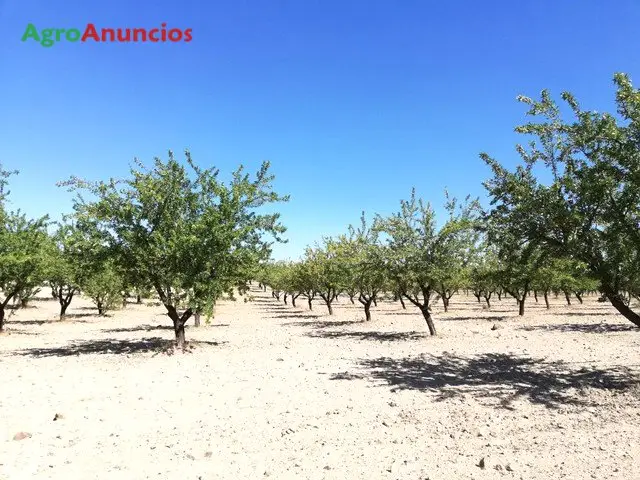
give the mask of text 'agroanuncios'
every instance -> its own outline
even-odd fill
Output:
[[[84,29],[72,28],[47,28],[39,31],[34,24],[29,23],[22,37],[22,41],[34,40],[44,47],[50,47],[59,41],[94,43],[167,43],[192,42],[192,29],[167,28],[167,23],[162,23],[160,28],[98,28],[92,23],[88,23]]]

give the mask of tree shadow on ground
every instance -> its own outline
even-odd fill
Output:
[[[327,321],[305,322],[289,322],[281,324],[284,326],[292,326],[307,327],[315,329],[322,329],[336,327],[365,323],[362,319],[357,321]],[[295,318],[300,318],[300,316],[295,316]]]
[[[291,307],[288,306],[275,304],[276,305],[266,304],[260,307],[264,309],[265,310],[271,312],[291,311]]]
[[[392,387],[392,391],[403,390],[418,390],[436,393],[438,401],[460,396],[470,395],[479,401],[485,401],[499,408],[513,409],[511,402],[520,398],[528,399],[531,403],[543,405],[548,408],[557,408],[563,405],[591,405],[585,390],[593,389],[623,392],[640,385],[640,375],[628,367],[616,366],[601,370],[590,365],[577,369],[563,362],[553,362],[528,357],[491,353],[472,357],[465,357],[446,354],[440,356],[426,355],[419,357],[363,359],[359,363],[359,373],[344,372],[331,375],[331,380],[369,379]]]
[[[583,311],[555,312],[551,309],[546,311],[550,314],[560,316],[578,316],[582,317],[597,316],[614,316],[615,314],[614,312],[592,311]]]
[[[58,347],[42,348],[33,348],[17,351],[16,355],[26,356],[38,358],[47,357],[64,357],[97,354],[131,354],[153,352],[160,351],[172,347],[176,342],[158,337],[146,338],[148,339],[131,340],[105,339],[79,342]],[[198,341],[188,342],[187,345],[200,345],[219,346],[223,342]]]
[[[269,304],[273,305],[278,303],[279,301],[274,298],[268,297],[270,298],[261,298],[257,297],[259,298],[254,298],[254,299],[247,302],[248,303]]]
[[[315,331],[306,334],[306,336],[314,338],[324,338],[328,339],[345,338],[351,338],[363,341],[376,341],[383,342],[404,341],[419,340],[429,337],[425,332],[410,331],[408,332],[390,332],[368,331]]]
[[[173,331],[173,326],[169,325],[151,325],[145,324],[132,327],[126,327],[100,330],[104,333],[130,333],[141,332],[160,331],[164,330]],[[227,327],[231,324],[208,324],[204,323],[201,327],[197,327],[189,325],[185,325],[186,329],[194,328],[196,329],[200,328],[215,327]]]
[[[11,328],[7,328],[1,331],[0,330],[0,335],[16,335],[35,336],[40,335],[40,333],[31,331],[28,331]]]
[[[5,323],[14,326],[23,325],[27,326],[30,325],[37,325],[39,326],[47,324],[64,324],[66,318],[70,318],[72,315],[68,315],[62,320],[58,319],[40,320],[26,320],[8,321]],[[92,323],[87,320],[75,320],[67,323]],[[77,314],[79,316],[93,316],[89,315]]]
[[[138,332],[142,331],[147,332],[159,330],[173,330],[173,326],[163,325],[155,325],[140,325],[132,327],[115,328],[111,329],[106,329],[100,330],[104,333],[131,333]]]
[[[541,325],[524,326],[519,328],[519,330],[532,331],[538,331],[536,330],[547,331],[573,332],[584,333],[601,333],[622,332],[633,331],[640,332],[640,328],[632,324],[591,324],[569,323],[565,323],[563,324]]]
[[[301,313],[291,312],[292,313],[280,314],[275,314],[269,318],[290,319],[307,319],[318,318],[322,316],[318,314],[305,314]],[[305,324],[305,322],[294,322],[299,323]],[[284,325],[289,325],[288,323]]]
[[[443,316],[439,316],[437,320],[446,321],[468,321],[473,320],[500,321],[504,321],[509,317],[503,316],[489,316],[473,315],[471,316],[457,316],[451,317]]]

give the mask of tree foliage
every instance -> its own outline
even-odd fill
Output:
[[[95,228],[113,254],[117,266],[127,278],[137,278],[140,285],[152,285],[165,307],[173,323],[178,347],[184,347],[184,328],[187,321],[195,312],[211,313],[217,299],[249,279],[256,264],[270,255],[270,244],[265,237],[265,233],[279,240],[284,228],[279,222],[279,214],[260,213],[260,207],[287,199],[273,192],[268,162],[264,163],[253,179],[240,167],[234,172],[228,184],[220,180],[218,170],[198,168],[186,151],[186,165],[180,164],[169,151],[168,161],[155,158],[153,167],[147,168],[137,161],[126,180],[91,183],[73,178],[67,184],[78,189],[89,191],[96,199],[88,201],[78,194],[74,206],[78,220]]]
[[[19,211],[7,211],[6,204],[8,177],[15,172],[4,171],[0,164],[0,293],[0,330],[4,328],[5,313],[8,303],[18,295],[38,288],[45,281],[46,271],[46,257],[48,245],[48,237],[46,229],[48,222],[48,217],[31,220]]]
[[[344,250],[341,250],[339,243],[334,239],[330,238],[326,238],[314,247],[308,247],[305,252],[304,266],[305,270],[305,278],[307,290],[313,292],[323,299],[327,307],[329,314],[333,316],[333,303],[344,289],[347,282],[348,271]]]
[[[614,76],[616,88],[617,115],[584,110],[570,93],[563,93],[562,97],[574,115],[571,121],[564,120],[558,106],[547,91],[543,91],[539,101],[524,97],[518,99],[529,107],[528,115],[534,120],[516,128],[518,132],[533,138],[527,147],[516,147],[523,161],[513,172],[508,170],[486,154],[481,156],[493,171],[493,177],[485,185],[492,199],[491,220],[517,238],[523,238],[552,257],[570,256],[588,267],[591,274],[599,283],[599,288],[619,312],[640,327],[640,314],[629,306],[628,298],[638,290],[638,272],[640,268],[640,91],[634,89],[629,78],[621,73]],[[536,166],[544,167],[550,180],[536,174]]]
[[[386,218],[377,217],[377,229],[385,234],[387,257],[385,263],[388,267],[389,277],[395,284],[397,291],[422,311],[431,335],[435,335],[436,331],[431,314],[431,303],[433,295],[447,281],[450,289],[456,288],[456,272],[451,278],[445,275],[446,268],[452,265],[459,266],[469,264],[476,235],[474,228],[478,210],[477,201],[459,203],[454,199],[448,199],[446,206],[449,217],[442,227],[438,228],[435,213],[430,205],[417,198],[413,190],[410,199],[401,201],[400,211]]]
[[[357,296],[358,301],[363,305],[366,320],[371,321],[371,306],[379,297],[385,288],[389,287],[384,248],[379,241],[379,232],[367,224],[366,219],[363,212],[359,227],[349,226],[348,233],[337,238],[334,245],[338,253],[336,257],[343,262],[344,266],[342,270],[344,290],[352,296]]]

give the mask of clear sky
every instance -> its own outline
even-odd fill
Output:
[[[266,159],[271,160],[278,190],[292,195],[289,203],[281,207],[290,242],[275,249],[276,257],[297,257],[306,245],[325,235],[341,233],[349,223],[357,222],[361,211],[390,213],[415,185],[419,195],[441,206],[445,186],[456,196],[484,194],[480,183],[489,173],[477,154],[484,150],[508,164],[515,162],[513,127],[524,119],[524,107],[515,101],[516,94],[535,96],[544,88],[573,91],[584,107],[609,111],[613,105],[612,75],[616,71],[628,72],[640,86],[640,2],[636,0],[515,1],[339,0],[111,1],[65,0],[0,0],[0,162],[22,172],[12,182],[12,204],[33,216],[71,211],[71,195],[54,184],[72,174],[93,180],[125,175],[134,156],[144,161],[189,147],[196,162],[228,171],[242,163],[253,169]],[[83,28],[90,22],[101,28],[158,28],[165,21],[169,28],[193,29],[191,43],[113,44],[58,43],[49,48],[20,40],[29,22],[41,28]]]

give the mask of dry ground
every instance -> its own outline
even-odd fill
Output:
[[[582,306],[565,307],[558,298],[548,313],[541,305],[529,305],[527,316],[517,319],[514,301],[497,302],[489,313],[471,298],[454,297],[450,313],[436,312],[437,338],[429,338],[419,311],[386,302],[373,310],[373,322],[363,323],[361,309],[341,299],[332,318],[318,301],[310,313],[302,300],[295,309],[254,290],[255,302],[225,302],[210,325],[187,328],[187,340],[198,341],[193,353],[173,355],[160,353],[173,334],[161,307],[131,305],[107,318],[97,318],[86,299],[73,300],[68,321],[56,321],[57,302],[45,299],[32,302],[33,307],[15,312],[0,340],[0,479],[216,479],[295,478],[306,479],[590,479],[640,479],[640,333],[606,305],[589,298]],[[33,436],[19,441],[12,439],[20,430]]]

